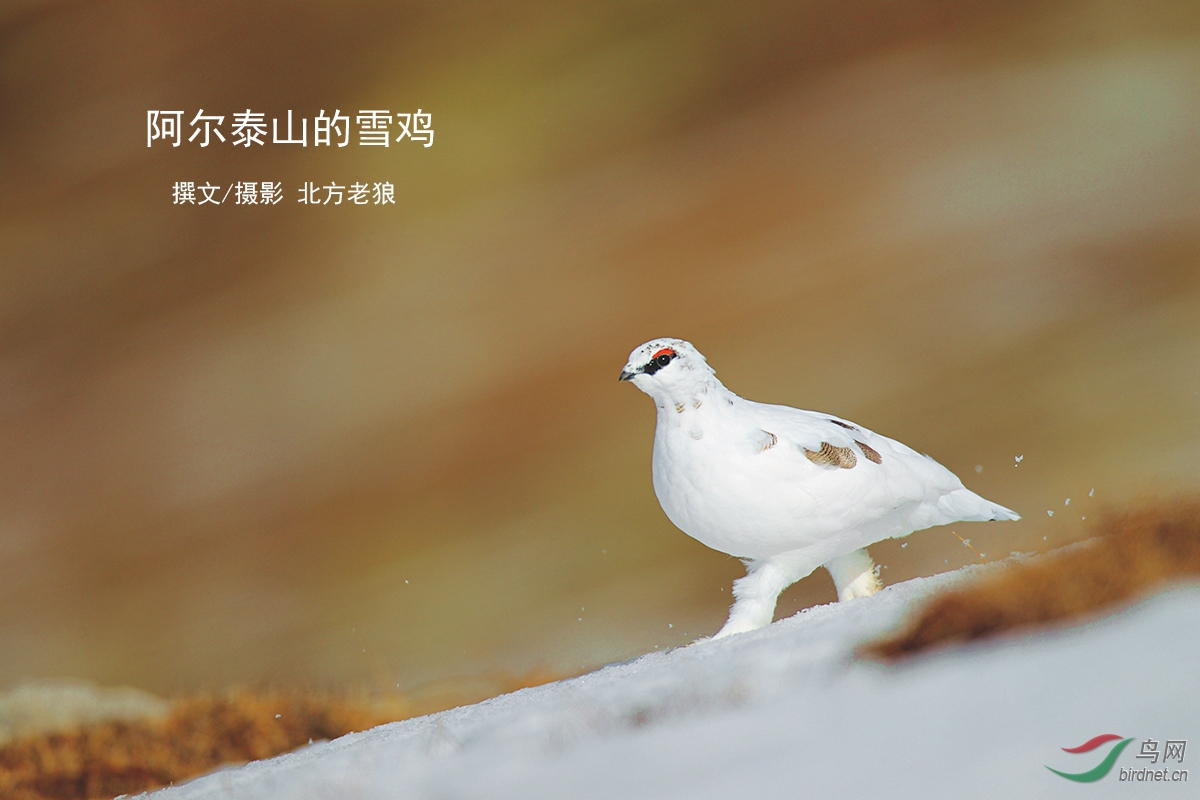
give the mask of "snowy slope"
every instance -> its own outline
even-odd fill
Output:
[[[471,706],[376,728],[274,759],[216,773],[152,795],[157,800],[304,798],[654,798],[895,797],[1012,798],[1195,797],[1200,779],[1200,588],[1178,588],[1114,616],[1082,626],[949,650],[893,667],[853,660],[850,653],[862,640],[892,628],[913,602],[974,572],[975,568],[892,586],[872,597],[810,609],[759,631],[610,666],[580,678],[520,691]],[[1150,766],[1136,757],[1144,738],[1189,740],[1181,768],[1193,768],[1190,782],[1132,786],[1118,780],[1119,768]],[[1104,732],[1134,738],[1106,778],[1094,783],[1068,782],[1045,768],[1082,773],[1099,763],[1108,747],[1077,755],[1062,752]]]

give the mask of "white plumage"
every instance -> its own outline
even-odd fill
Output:
[[[926,527],[962,521],[1017,520],[1019,515],[968,490],[950,470],[901,443],[831,415],[746,400],[727,389],[692,344],[679,339],[655,339],[635,349],[620,376],[653,398],[658,408],[652,467],[655,492],[668,518],[684,532],[712,548],[744,559],[748,575],[734,582],[734,601],[728,620],[715,638],[762,627],[771,621],[779,592],[822,565],[830,571],[842,601],[871,594],[881,588],[865,546],[884,539],[902,537]]]

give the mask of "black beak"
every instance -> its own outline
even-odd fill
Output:
[[[620,374],[619,381],[626,381],[632,379],[636,375],[640,373],[636,372],[631,372],[626,370],[622,370]]]

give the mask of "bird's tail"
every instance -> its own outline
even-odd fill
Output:
[[[993,502],[992,507],[994,514],[990,519],[994,520],[1011,521],[1015,521],[1021,518],[1019,514],[1012,510],[994,503]]]
[[[957,520],[970,521],[984,521],[997,520],[1012,521],[1019,520],[1020,516],[1010,509],[992,502],[966,489],[962,488],[942,497],[939,501],[939,505],[942,511]]]

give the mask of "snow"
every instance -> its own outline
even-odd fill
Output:
[[[764,629],[613,665],[586,675],[321,743],[281,757],[218,772],[154,794],[154,800],[257,800],[261,798],[698,798],[879,796],[952,798],[1129,797],[1131,792],[1163,797],[1193,796],[1199,779],[1134,789],[1118,779],[1119,767],[1159,766],[1137,758],[1141,738],[1184,739],[1199,750],[1200,588],[1179,586],[1126,610],[1088,623],[943,650],[893,666],[856,659],[852,651],[865,640],[892,629],[921,597],[997,565],[987,565],[894,585],[872,597],[812,608]],[[1045,767],[1080,773],[1098,764],[1106,749],[1077,755],[1062,752],[1105,732],[1134,738],[1107,777],[1091,785],[1064,780]],[[1182,769],[1189,769],[1200,757],[1186,750]]]

